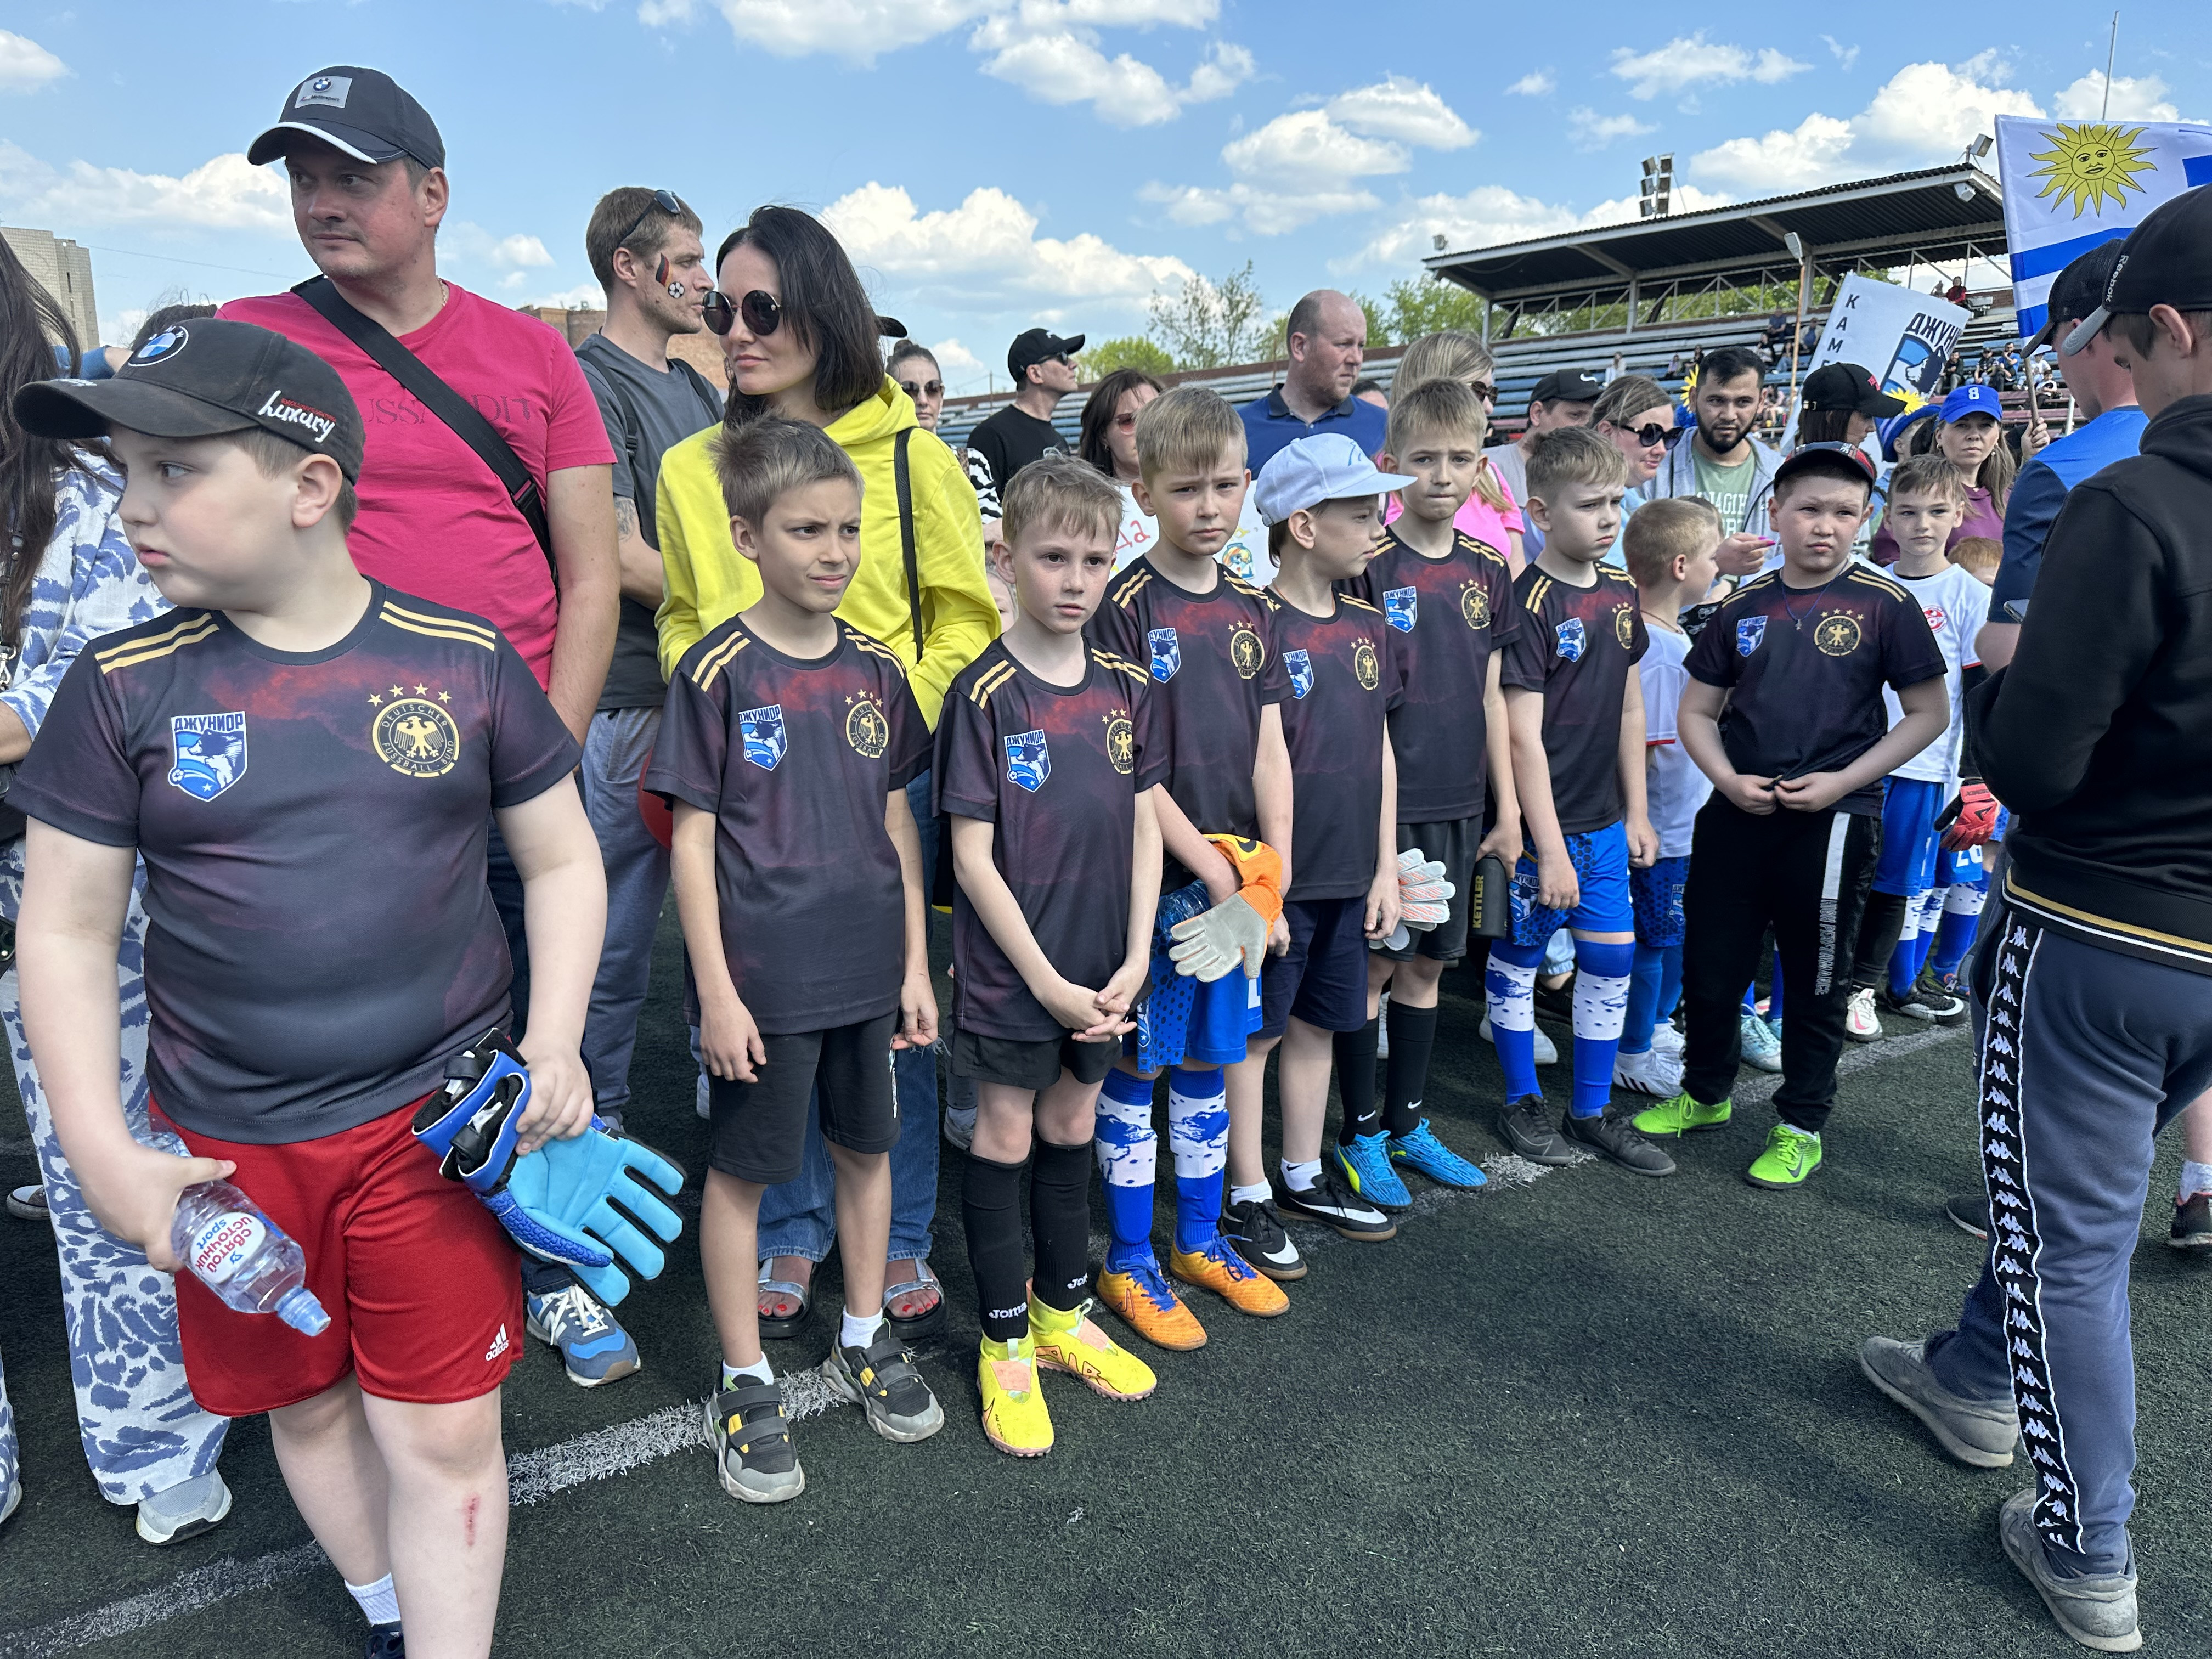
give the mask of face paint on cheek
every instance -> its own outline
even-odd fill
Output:
[[[666,290],[668,296],[673,300],[682,300],[688,292],[686,285],[679,281],[666,283]]]

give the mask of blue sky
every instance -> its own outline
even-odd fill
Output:
[[[248,168],[241,153],[299,77],[332,62],[382,67],[424,101],[445,134],[454,193],[440,256],[450,276],[507,301],[595,302],[580,232],[597,195],[618,183],[670,186],[701,210],[713,240],[763,201],[792,202],[829,216],[886,309],[940,351],[955,391],[981,390],[1013,333],[1036,322],[1099,337],[1143,331],[1147,295],[1252,262],[1276,308],[1323,283],[1376,292],[1418,269],[1436,234],[1470,246],[1632,216],[1640,156],[1671,149],[1690,208],[1954,159],[1998,112],[2094,119],[2102,99],[2107,15],[2053,4],[1738,9],[1734,21],[1697,9],[1315,3],[1292,0],[530,0],[336,5],[254,0],[55,8],[18,2],[0,27],[0,216],[90,244],[105,332],[125,337],[145,307],[174,289],[216,299],[277,288],[307,274],[275,170]],[[2212,26],[2199,0],[2160,0],[2124,12],[2112,113],[2142,120],[2212,114]]]

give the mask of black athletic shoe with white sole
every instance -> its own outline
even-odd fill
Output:
[[[1239,1256],[1261,1274],[1279,1282],[1291,1282],[1306,1277],[1309,1267],[1283,1227],[1272,1200],[1249,1200],[1224,1206],[1220,1229]]]
[[[2212,1249],[2212,1196],[2199,1192],[2177,1205],[2167,1242],[2172,1249],[2195,1251]]]
[[[1638,1175],[1655,1177],[1672,1176],[1678,1170],[1674,1160],[1655,1143],[1636,1130],[1628,1118],[1606,1111],[1586,1118],[1569,1115],[1561,1121],[1562,1136]]]
[[[1330,1164],[1324,1162],[1322,1171],[1313,1187],[1302,1190],[1285,1185],[1280,1190],[1279,1208],[1295,1218],[1316,1222],[1355,1242],[1383,1242],[1395,1237],[1397,1224],[1388,1216],[1351,1192]]]
[[[1964,1000],[1943,988],[1932,972],[1923,970],[1917,982],[1901,998],[1893,994],[1886,985],[1879,988],[1875,1000],[1879,1010],[1905,1018],[1947,1027],[1958,1024],[1966,1018],[1967,1006]]]
[[[1568,1165],[1579,1161],[1577,1153],[1559,1131],[1540,1094],[1531,1094],[1510,1102],[1502,1108],[1497,1119],[1499,1133],[1514,1152],[1535,1163],[1553,1166]]]

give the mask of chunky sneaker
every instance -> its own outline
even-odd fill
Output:
[[[1616,1088],[1662,1099],[1680,1092],[1684,1071],[1677,1058],[1661,1054],[1655,1043],[1653,1048],[1641,1054],[1617,1054],[1612,1084]]]
[[[942,1407],[915,1368],[912,1353],[889,1330],[867,1347],[835,1346],[820,1370],[831,1388],[848,1401],[862,1405],[870,1426],[882,1437],[900,1443],[913,1443],[930,1437],[943,1426]]]
[[[406,1659],[404,1631],[400,1622],[371,1625],[368,1644],[365,1650],[366,1659]]]
[[[1782,1070],[1781,1045],[1776,1032],[1767,1020],[1757,1013],[1745,1011],[1740,1019],[1740,1056],[1742,1063],[1764,1073],[1778,1074]]]
[[[2177,1204],[2167,1241],[2170,1247],[2177,1249],[2197,1251],[2212,1249],[2212,1195],[2198,1193]]]
[[[1389,1211],[1402,1211],[1411,1207],[1411,1195],[1392,1166],[1387,1146],[1387,1137],[1380,1132],[1357,1138],[1348,1146],[1341,1142],[1332,1143],[1330,1154],[1352,1194],[1375,1207]]]
[[[165,1545],[202,1534],[221,1522],[232,1510],[233,1498],[219,1471],[214,1470],[143,1498],[137,1506],[136,1531],[142,1540],[154,1545]]]
[[[1200,1322],[1176,1294],[1154,1261],[1147,1261],[1126,1272],[1102,1270],[1097,1279],[1098,1300],[1122,1318],[1136,1334],[1158,1346],[1171,1351],[1188,1352],[1204,1346],[1208,1338]]]
[[[1537,1164],[1553,1166],[1568,1165],[1579,1161],[1579,1156],[1558,1132],[1541,1095],[1534,1093],[1509,1103],[1500,1109],[1497,1121],[1498,1132],[1513,1152]]]
[[[33,1182],[11,1188],[4,1200],[7,1214],[20,1219],[51,1223],[52,1215],[43,1183]]]
[[[1849,994],[1845,1012],[1844,1035],[1853,1042],[1868,1042],[1881,1040],[1885,1034],[1876,1013],[1875,990],[1871,988],[1855,988]]]
[[[2032,1517],[2038,1489],[2031,1486],[2008,1499],[1999,1511],[2000,1541],[2007,1556],[2034,1588],[2061,1628],[2078,1643],[2096,1651],[2119,1652],[2136,1651],[2142,1644],[2136,1607],[2136,1578],[2134,1573],[2062,1577],[2051,1566]]]
[[[1924,1341],[1902,1342],[1880,1336],[1867,1339],[1858,1352],[1862,1372],[1881,1393],[1919,1419],[1948,1455],[1973,1468],[1995,1468],[2011,1465],[2021,1431],[2013,1399],[1975,1400],[1952,1394],[1939,1382],[1926,1360]]]
[[[1607,1110],[1589,1116],[1566,1115],[1561,1126],[1565,1138],[1623,1166],[1636,1174],[1656,1177],[1676,1174],[1677,1164],[1663,1150],[1638,1133],[1629,1121]]]
[[[1440,1186],[1460,1190],[1471,1190],[1486,1185],[1486,1177],[1477,1165],[1448,1148],[1433,1133],[1426,1118],[1421,1118],[1408,1133],[1388,1137],[1388,1153],[1394,1166],[1412,1170]]]
[[[1924,970],[1919,981],[1902,997],[1895,996],[1886,985],[1879,989],[1876,1000],[1878,1010],[1917,1021],[1948,1026],[1958,1024],[1966,1015],[1965,1001],[1942,990],[1931,975]]]
[[[1637,1113],[1632,1121],[1637,1132],[1648,1137],[1679,1137],[1689,1132],[1720,1127],[1729,1122],[1732,1116],[1732,1097],[1711,1104],[1702,1103],[1683,1091],[1658,1104]]]
[[[1980,1240],[1989,1239],[1991,1218],[1990,1200],[1984,1194],[1956,1195],[1948,1200],[1945,1206],[1947,1217],[1960,1230]]]
[[[560,1352],[568,1380],[580,1387],[594,1388],[641,1370],[641,1358],[634,1340],[599,1301],[580,1285],[573,1283],[558,1291],[526,1296],[526,1328],[530,1335],[555,1347]]]
[[[1170,1273],[1186,1284],[1215,1291],[1240,1311],[1257,1316],[1273,1317],[1289,1310],[1289,1299],[1276,1284],[1256,1273],[1218,1234],[1197,1251],[1170,1250],[1169,1266]]]
[[[1558,1064],[1559,1055],[1556,1047],[1540,1026],[1534,1030],[1534,1063],[1539,1066]],[[1485,1042],[1494,1042],[1491,1021],[1486,1011],[1480,1022],[1479,1033]]]
[[[1771,1190],[1789,1190],[1802,1185],[1819,1169],[1823,1155],[1820,1136],[1802,1131],[1790,1124],[1778,1121],[1770,1131],[1766,1147],[1746,1171],[1745,1180],[1752,1185]]]
[[[1052,1309],[1032,1296],[1030,1302],[1030,1340],[1037,1367],[1070,1374],[1102,1397],[1126,1401],[1145,1399],[1156,1390],[1158,1379],[1151,1366],[1115,1343],[1089,1317],[1089,1301],[1071,1310]]]
[[[981,1341],[978,1364],[982,1428],[988,1440],[1000,1451],[1017,1456],[1040,1456],[1050,1450],[1054,1434],[1039,1380],[1034,1341],[1027,1335],[1002,1344],[985,1336]]]
[[[1652,1034],[1652,1051],[1679,1060],[1686,1048],[1686,1036],[1669,1019],[1656,1022]]]
[[[805,1491],[805,1479],[793,1442],[784,1407],[781,1380],[764,1382],[742,1376],[732,1388],[714,1393],[706,1403],[706,1423],[709,1443],[715,1454],[720,1482],[729,1495],[753,1504],[775,1504],[794,1498]]]
[[[1271,1200],[1249,1200],[1224,1206],[1221,1231],[1239,1255],[1258,1271],[1279,1282],[1293,1282],[1307,1276],[1308,1265],[1285,1230]]]
[[[1280,1208],[1295,1218],[1317,1222],[1352,1242],[1387,1242],[1395,1237],[1396,1224],[1382,1212],[1352,1194],[1335,1169],[1325,1162],[1319,1177],[1312,1187],[1300,1190],[1285,1183],[1280,1192]]]

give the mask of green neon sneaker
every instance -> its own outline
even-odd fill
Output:
[[[1789,1190],[1802,1185],[1819,1168],[1823,1157],[1820,1136],[1802,1131],[1785,1122],[1777,1122],[1771,1130],[1765,1149],[1747,1170],[1744,1179],[1754,1186],[1772,1190]]]
[[[1691,1131],[1719,1127],[1729,1122],[1732,1115],[1732,1097],[1710,1105],[1698,1101],[1686,1092],[1680,1092],[1637,1114],[1632,1120],[1633,1127],[1646,1137],[1679,1137]]]

